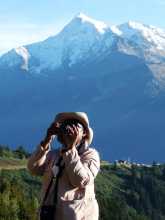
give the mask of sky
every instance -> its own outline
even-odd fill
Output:
[[[0,0],[0,55],[6,52],[11,49],[19,46],[24,45],[43,40],[50,36],[55,35],[72,19],[79,13],[81,12],[94,19],[102,21],[109,25],[115,25],[127,22],[127,21],[131,20],[139,22],[146,24],[153,25],[165,29],[165,0],[30,0],[26,1],[20,0]]]

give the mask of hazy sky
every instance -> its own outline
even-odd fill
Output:
[[[0,0],[0,54],[14,47],[21,45],[26,44],[44,39],[51,35],[55,35],[66,24],[75,16],[80,12],[82,12],[91,17],[98,20],[101,20],[110,25],[115,24],[119,24],[132,20],[160,27],[165,29],[165,0],[29,0],[25,1],[21,0]]]

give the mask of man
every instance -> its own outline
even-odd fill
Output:
[[[64,112],[58,114],[53,122],[47,131],[46,137],[37,148],[37,149],[31,156],[28,161],[28,165],[27,166],[30,172],[35,175],[43,175],[43,183],[41,197],[41,205],[51,205],[54,201],[54,195],[57,194],[56,203],[56,207],[53,220],[98,220],[99,214],[99,210],[97,201],[95,197],[94,180],[97,175],[100,168],[100,160],[98,152],[93,148],[89,147],[93,138],[93,132],[89,125],[89,121],[85,112]],[[50,144],[55,136],[62,145],[61,147],[55,150],[51,150]],[[49,184],[53,176],[57,177],[59,170],[62,171],[58,181],[58,188],[55,189],[54,184]],[[57,166],[59,159],[61,157],[60,166]],[[51,186],[48,194],[48,187],[51,185]]]

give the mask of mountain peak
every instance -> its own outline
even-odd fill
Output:
[[[91,20],[92,18],[81,12],[77,14],[76,17],[77,18],[79,18],[83,20]]]
[[[130,20],[131,21],[129,21],[118,26],[120,28],[125,29],[129,30],[127,29],[132,29],[136,31],[144,33],[145,32],[155,32],[153,33],[161,35],[163,34],[164,36],[165,32],[163,29],[155,27],[156,26],[144,24],[139,22]]]
[[[139,22],[130,20],[126,23],[124,24],[126,24],[131,28],[138,29],[142,29],[146,27],[148,28],[149,26]]]
[[[133,21],[129,21],[126,23],[124,23],[118,26],[119,29],[122,33],[122,37],[127,38],[125,39],[130,39],[134,41],[139,44],[140,47],[147,43],[149,47],[154,47],[159,50],[164,50],[165,46],[165,31],[162,29],[149,25],[144,24],[139,22]]]
[[[45,41],[17,48],[14,52],[7,54],[1,58],[1,63],[5,63],[8,64],[10,59],[11,66],[20,63],[20,59],[23,62],[21,68],[28,71],[35,68],[36,72],[39,73],[43,69],[49,68],[54,69],[60,67],[65,60],[69,67],[84,60],[89,59],[95,54],[99,54],[99,56],[104,56],[105,53],[110,53],[112,46],[118,48],[128,54],[132,54],[144,58],[150,62],[152,56],[153,60],[159,56],[164,58],[165,44],[165,31],[162,30],[153,26],[147,25],[134,21],[129,21],[120,25],[107,26],[104,22],[96,20],[83,13],[79,13],[67,24],[59,34],[48,38]],[[29,60],[35,58],[35,62],[29,62]]]
[[[77,19],[81,20],[82,23],[88,23],[92,24],[96,28],[98,32],[103,33],[105,33],[105,29],[109,28],[107,27],[109,26],[104,23],[104,22],[96,20],[92,18],[81,12],[74,18]]]
[[[120,30],[121,28],[122,30],[123,31],[128,32],[132,31],[130,32],[143,32],[148,30],[152,28],[148,25],[146,25],[142,23],[130,20],[131,21],[129,21],[118,26]]]

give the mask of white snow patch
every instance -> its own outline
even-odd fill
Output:
[[[98,31],[99,32],[103,34],[104,34],[106,30],[108,27],[104,22],[100,21],[98,21],[89,17],[82,13],[79,13],[77,17],[78,19],[79,17],[82,21],[83,22],[88,22],[93,24]]]
[[[122,33],[122,37],[128,39],[133,39],[138,43],[142,45],[143,42],[144,44],[144,40],[149,43],[148,46],[154,47],[159,50],[164,50],[165,48],[165,31],[159,28],[149,25],[144,25],[144,24],[132,21],[129,21],[129,22],[118,26],[119,29]]]
[[[122,31],[116,26],[114,25],[110,27],[110,28],[113,33],[118,35],[118,36],[122,35]]]
[[[28,51],[25,47],[21,46],[15,49],[16,53],[22,57],[23,59],[23,65],[22,63],[21,68],[27,71],[28,71],[28,63],[30,56],[29,52]]]

